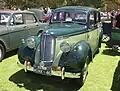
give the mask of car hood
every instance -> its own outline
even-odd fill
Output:
[[[71,23],[64,23],[60,24],[62,23],[56,23],[58,24],[53,24],[49,25],[49,26],[46,30],[45,32],[48,33],[52,34],[56,36],[60,36],[69,35],[77,34],[83,32],[87,29],[87,26],[86,25]]]

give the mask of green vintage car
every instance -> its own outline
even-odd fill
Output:
[[[79,85],[83,85],[86,79],[86,77],[88,73],[88,65],[93,59],[94,54],[99,51],[100,45],[101,47],[102,31],[100,22],[100,12],[93,8],[80,6],[65,6],[67,7],[58,8],[54,11],[51,17],[50,24],[40,35],[36,36],[32,36],[21,40],[21,45],[18,52],[18,65],[22,66],[26,73],[29,69],[30,70],[36,73],[45,75],[50,76],[52,75],[59,76],[63,79],[66,77],[71,78],[75,78]]]

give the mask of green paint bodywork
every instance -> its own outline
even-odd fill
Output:
[[[21,42],[18,53],[19,62],[20,61],[23,65],[25,61],[30,60],[32,62],[32,66],[34,62],[36,49],[37,47],[40,43],[40,37],[35,36],[31,36],[25,39],[22,39]],[[36,46],[35,44],[36,47],[32,49],[28,48],[27,43],[26,44],[27,39],[29,39],[30,38],[34,38],[36,42]]]
[[[87,26],[86,25],[82,25],[73,23],[57,23],[53,24],[50,24],[48,28],[48,30],[47,28],[45,32],[55,35],[56,37],[59,36],[72,36],[73,34],[73,36],[80,33],[85,32],[86,29],[87,31]]]
[[[62,67],[65,67],[66,71],[71,72],[80,72],[84,65],[86,61],[86,57],[89,55],[90,47],[90,45],[86,42],[88,41],[81,41],[79,42],[72,48],[70,52],[66,53],[63,53],[60,60],[58,65]]]
[[[110,35],[110,39],[109,42],[108,40],[106,44],[110,47],[112,47],[114,45],[120,45],[120,29],[118,28],[113,28],[110,30],[112,30]]]
[[[120,29],[112,29],[111,36],[112,39],[115,40],[120,40]]]

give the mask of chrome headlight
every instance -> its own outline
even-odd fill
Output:
[[[33,48],[35,48],[36,42],[34,38],[28,38],[26,42],[28,47],[32,49]]]
[[[69,43],[65,41],[60,44],[60,49],[64,52],[69,52],[71,48]]]

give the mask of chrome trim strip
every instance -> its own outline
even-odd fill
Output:
[[[63,66],[61,73],[61,79],[63,80],[65,76],[65,68]]]
[[[44,54],[46,49],[45,48],[46,44],[45,46],[46,40],[46,36],[42,36],[45,37],[44,40],[43,44],[44,42],[43,46],[44,50],[43,51],[43,59],[45,59],[45,54]]]
[[[41,56],[40,60],[41,60],[45,61],[43,60],[47,61],[55,59],[54,58],[54,55],[55,51],[54,53],[55,49],[54,50],[55,42],[55,37],[54,36],[49,34],[50,35],[44,34],[43,33],[41,40],[40,50],[41,50],[40,54]]]
[[[65,72],[64,75],[64,79],[65,77],[70,78],[80,78],[80,73],[75,73]],[[62,78],[62,72],[60,71],[55,71],[51,70],[51,74],[54,76],[58,76]],[[25,65],[21,64],[17,59],[17,62],[18,66],[23,68],[24,69],[25,69]],[[27,67],[27,70],[32,71],[33,71],[33,67]]]
[[[65,77],[68,78],[80,78],[80,73],[75,73],[65,72],[64,75],[64,79]],[[60,76],[62,79],[61,72],[62,71],[53,71],[52,69],[52,73],[51,71],[52,75],[56,76]]]

